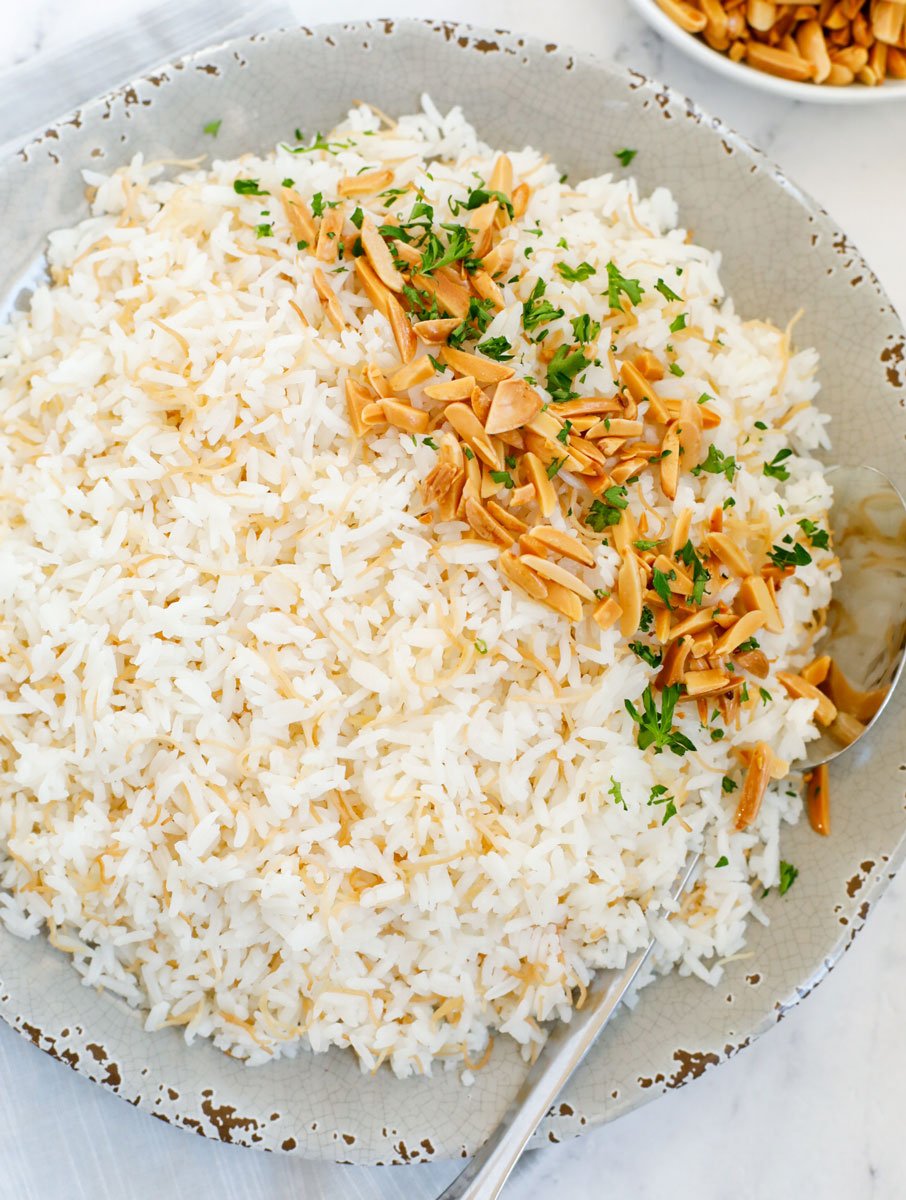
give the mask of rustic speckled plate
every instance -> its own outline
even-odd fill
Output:
[[[37,268],[46,232],[85,214],[81,168],[112,168],[139,150],[150,156],[189,158],[212,148],[200,132],[205,122],[222,117],[218,155],[265,149],[297,127],[328,129],[358,97],[391,112],[412,111],[426,88],[442,108],[458,102],[494,146],[534,145],[550,153],[573,177],[614,168],[613,151],[631,145],[642,188],[669,184],[698,240],[724,251],[724,279],[744,315],[770,315],[781,324],[804,306],[798,337],[822,352],[823,407],[831,412],[838,460],[874,463],[906,490],[902,450],[906,427],[906,336],[887,299],[858,254],[828,218],[744,141],[689,103],[641,77],[529,39],[441,24],[389,22],[284,32],[236,42],[193,56],[80,111],[0,167],[0,296],[12,301]],[[222,1140],[321,1158],[374,1164],[469,1154],[491,1130],[525,1070],[516,1052],[499,1039],[491,1063],[466,1090],[454,1073],[401,1082],[386,1071],[363,1077],[351,1054],[330,1052],[248,1070],[207,1045],[187,1046],[175,1030],[146,1034],[139,1016],[114,999],[83,987],[68,962],[41,938],[25,943],[3,932],[0,936],[0,1014],[43,1049],[161,1119]],[[904,699],[903,689],[871,738],[832,771],[834,834],[821,840],[803,825],[785,834],[784,852],[802,872],[786,898],[768,897],[771,928],[751,927],[748,959],[730,964],[719,989],[671,976],[645,991],[636,1010],[619,1016],[537,1135],[555,1141],[615,1117],[710,1068],[749,1044],[817,984],[846,949],[906,851]]]

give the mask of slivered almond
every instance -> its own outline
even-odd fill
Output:
[[[509,500],[511,507],[520,507],[533,501],[536,496],[535,488],[530,482],[515,489],[510,493]]]
[[[515,449],[522,453],[525,449],[524,439],[518,430],[512,430],[510,431],[503,431],[498,434],[494,435],[502,444]]]
[[[533,554],[543,558],[547,553],[547,547],[532,536],[528,531],[520,535],[519,540],[519,546],[522,554]]]
[[[347,176],[339,180],[337,187],[338,194],[345,197],[362,196],[384,190],[392,185],[394,177],[393,172],[387,169],[365,172],[355,176]]]
[[[642,613],[642,589],[638,562],[631,552],[624,556],[619,569],[617,584],[617,595],[621,610],[620,627],[622,636],[627,637],[632,636],[638,628]]]
[[[422,487],[423,497],[426,504],[436,503],[449,493],[450,489],[455,485],[458,473],[451,464],[438,462],[434,468],[425,479]]]
[[[542,461],[533,453],[529,450],[522,459],[525,472],[533,487],[538,504],[543,516],[548,518],[557,506],[556,492],[552,482],[548,477]]]
[[[313,273],[313,283],[316,291],[323,303],[329,319],[331,323],[338,332],[342,332],[346,327],[346,323],[342,308],[337,297],[331,288],[325,274],[317,267]]]
[[[486,423],[491,406],[491,401],[485,392],[476,385],[470,394],[470,401],[472,408],[482,425]]]
[[[673,423],[668,426],[661,444],[661,457],[659,465],[660,483],[665,496],[670,500],[675,499],[679,478],[680,459],[679,450],[679,437],[677,424]]]
[[[749,65],[761,71],[793,81],[804,82],[811,80],[815,74],[815,66],[801,55],[751,40],[746,45],[746,59]]]
[[[604,630],[611,628],[621,617],[622,611],[619,602],[611,595],[601,602],[592,613],[593,620]]]
[[[829,773],[827,764],[823,764],[809,773],[806,777],[806,797],[805,804],[810,825],[815,832],[823,836],[828,836],[830,832],[829,789]]]
[[[486,430],[490,435],[517,429],[526,424],[541,412],[543,402],[540,394],[521,379],[515,377],[502,380],[497,386],[492,400],[486,423]]]
[[[383,372],[375,363],[369,363],[365,369],[365,374],[366,378],[376,394],[380,397],[393,397],[393,390],[390,385]]]
[[[315,248],[315,257],[322,262],[331,262],[336,259],[338,251],[338,245],[345,217],[344,206],[340,204],[336,207],[327,209],[322,217]]]
[[[809,683],[799,675],[783,671],[777,671],[777,678],[789,695],[795,698],[805,698],[817,701],[817,706],[815,710],[815,718],[820,724],[829,725],[834,719],[837,714],[837,710],[831,699],[813,685]]]
[[[601,415],[611,413],[618,413],[623,411],[622,405],[616,399],[601,397],[586,397],[558,403],[556,407],[558,415],[565,419],[589,415]]]
[[[653,421],[666,424],[669,418],[664,402],[655,394],[651,384],[631,362],[624,361],[620,369],[620,379],[633,401],[637,404],[647,401],[649,405],[649,418]]]
[[[691,33],[699,33],[705,29],[707,22],[705,15],[691,4],[681,0],[657,0],[659,7],[678,25],[685,31]]]
[[[440,352],[441,359],[460,375],[472,375],[478,384],[499,383],[512,377],[515,373],[514,368],[449,346],[444,346]]]
[[[412,274],[412,284],[417,290],[427,293],[444,311],[463,320],[468,314],[470,297],[468,289],[463,286],[453,283],[439,273],[432,275]]]
[[[395,298],[391,292],[382,284],[371,265],[363,255],[354,259],[354,268],[360,284],[367,297],[378,310],[389,320],[389,302]]]
[[[648,464],[646,459],[632,458],[621,463],[612,469],[611,473],[611,477],[614,483],[621,485],[625,483],[628,479],[640,474]]]
[[[677,431],[679,439],[681,464],[687,470],[700,462],[703,425],[700,406],[694,401],[687,398],[681,402],[677,426]]]
[[[687,635],[697,634],[707,628],[711,623],[713,613],[708,609],[702,609],[679,621],[670,631],[669,640],[674,641]]]
[[[759,678],[767,678],[770,669],[768,659],[762,650],[759,649],[736,654],[734,660],[742,669]]]
[[[671,612],[663,606],[652,606],[652,610],[654,618],[654,631],[657,638],[662,644],[666,644],[669,640],[669,635],[671,623]]]
[[[522,564],[519,558],[506,550],[500,554],[498,561],[501,571],[511,582],[515,583],[536,600],[544,600],[548,594],[548,587],[546,583]]]
[[[510,547],[514,542],[512,534],[493,518],[480,502],[471,497],[465,500],[464,510],[466,519],[472,528],[480,538],[506,548]]]
[[[650,382],[655,382],[663,379],[665,374],[663,365],[654,354],[646,350],[635,355],[631,362],[634,367]]]
[[[316,243],[317,232],[314,220],[307,204],[301,196],[292,188],[282,188],[280,194],[281,203],[288,221],[295,242],[304,241],[311,247]]]
[[[669,537],[666,554],[670,560],[674,560],[678,552],[688,542],[693,513],[692,509],[684,509],[677,517]]]
[[[710,532],[705,535],[705,540],[710,550],[722,563],[730,568],[736,575],[744,577],[753,575],[753,568],[745,552],[728,534]]]
[[[417,346],[417,338],[400,303],[394,294],[388,293],[387,302],[387,317],[398,349],[403,363],[409,363],[413,359]]]
[[[499,206],[496,199],[469,211],[467,226],[471,232],[473,241],[473,256],[482,260],[491,249]]]
[[[824,655],[815,659],[799,672],[806,681],[817,687],[824,683],[829,673],[832,663],[830,656]]]
[[[887,694],[887,687],[876,688],[868,691],[860,690],[850,683],[836,662],[832,661],[823,687],[838,708],[853,715],[863,722],[870,721],[877,713]]]
[[[563,567],[540,556],[532,554],[523,554],[520,561],[537,574],[541,575],[545,580],[554,582],[587,600],[594,600],[594,591],[581,580]]]
[[[387,425],[387,419],[382,406],[382,402],[370,402],[361,409],[360,416],[362,423],[369,427],[381,427]]]
[[[736,830],[743,830],[752,824],[757,817],[770,779],[772,754],[766,743],[758,742],[752,752],[735,814],[734,822]]]
[[[847,746],[853,743],[866,730],[866,725],[859,721],[856,717],[849,713],[838,711],[837,715],[828,728],[828,732],[839,745]]]
[[[435,368],[428,355],[423,355],[398,369],[389,379],[390,385],[394,392],[401,392],[417,386],[433,376],[435,372]]]
[[[595,558],[589,549],[585,546],[573,535],[550,526],[536,525],[530,529],[531,536],[547,550],[581,564],[590,567],[595,566]]]
[[[466,400],[470,398],[475,385],[475,379],[471,376],[466,376],[451,380],[446,380],[440,383],[430,385],[424,389],[425,396],[432,400],[448,402],[458,400]]]
[[[734,686],[735,682],[727,672],[719,669],[702,669],[704,670],[687,671],[684,676],[684,683],[687,695],[691,697],[708,696],[716,695]]]
[[[531,190],[527,183],[523,182],[514,189],[511,197],[514,211],[514,219],[519,219],[525,214],[531,195]]]
[[[643,422],[636,420],[629,420],[622,418],[605,417],[600,420],[586,432],[585,437],[591,440],[603,438],[620,438],[641,437],[644,429]]]
[[[665,653],[661,669],[656,679],[657,686],[663,688],[682,681],[684,677],[686,663],[690,654],[691,646],[691,639],[682,638],[669,645]]]
[[[516,245],[515,241],[507,240],[500,243],[483,256],[483,265],[485,270],[492,278],[496,278],[508,272],[512,264]]]
[[[771,632],[782,632],[783,627],[781,619],[772,595],[765,580],[753,574],[744,578],[739,591],[739,600],[748,610],[757,609],[763,612],[765,616],[765,627]]]
[[[497,521],[506,528],[514,532],[517,536],[525,532],[528,528],[527,523],[522,520],[493,500],[488,500],[487,509]]]
[[[482,473],[482,479],[480,493],[480,497],[483,502],[487,501],[491,497],[495,496],[503,490],[504,484],[495,480],[492,476],[491,469],[483,464]]]
[[[400,292],[404,285],[403,277],[394,264],[390,250],[385,240],[380,234],[369,217],[365,217],[362,224],[360,234],[363,249],[374,271],[383,284],[393,292]]]
[[[564,616],[574,623],[579,621],[582,617],[583,613],[581,600],[573,591],[556,582],[547,580],[546,585],[548,594],[542,603]]]
[[[446,341],[449,336],[461,322],[456,317],[420,321],[413,324],[412,328],[419,338],[429,344],[440,344]]]
[[[502,465],[496,450],[485,430],[471,408],[459,401],[447,406],[444,416],[470,448],[485,464],[495,470],[500,470]]]
[[[766,616],[760,611],[756,610],[745,614],[718,639],[713,648],[714,655],[720,657],[730,654],[750,638],[765,624]]]
[[[427,430],[430,418],[428,413],[417,409],[403,402],[389,399],[382,399],[380,403],[389,424],[408,433],[423,433]]]
[[[362,412],[365,407],[373,402],[371,393],[359,383],[347,377],[345,387],[348,414],[353,431],[357,436],[363,436],[366,431],[367,427],[362,418]]]
[[[488,300],[496,311],[502,310],[505,305],[503,294],[488,272],[484,271],[477,271],[469,277],[472,288],[479,298]]]
[[[469,499],[480,500],[482,477],[482,465],[478,457],[472,453],[470,457],[464,454],[465,462],[465,472],[466,476],[463,487],[460,506],[456,513],[465,521],[465,502]]]
[[[508,155],[502,153],[496,160],[489,179],[488,186],[489,191],[498,191],[509,198],[513,188],[513,170],[512,163]]]

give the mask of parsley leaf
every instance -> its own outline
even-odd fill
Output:
[[[364,216],[363,211],[360,207],[356,207],[351,216],[350,219],[355,228],[361,230],[363,224]]]
[[[629,649],[652,668],[656,668],[660,666],[662,662],[662,655],[647,644],[642,642],[629,642]]]
[[[803,519],[798,522],[799,527],[803,530],[813,546],[822,549],[829,549],[829,535],[828,531],[822,529],[809,519]]]
[[[273,236],[273,228],[271,223],[263,223],[255,226],[256,237],[260,239],[261,238]]]
[[[619,298],[621,292],[627,296],[631,304],[638,304],[645,289],[641,285],[639,280],[625,278],[612,261],[607,264],[608,286],[608,298],[611,310],[617,309],[621,306]]]
[[[789,479],[790,475],[789,471],[781,464],[793,454],[792,449],[786,448],[779,451],[770,463],[765,463],[763,469],[764,475],[775,478],[781,481],[785,481]]]
[[[595,268],[584,260],[577,268],[571,268],[565,263],[561,262],[555,264],[555,268],[562,278],[571,282],[581,282],[596,274]]]
[[[515,484],[509,471],[500,470],[502,471],[490,471],[490,478],[495,482],[502,485],[509,490],[515,488]]]
[[[781,860],[780,867],[780,873],[779,892],[781,896],[785,895],[797,878],[799,873],[798,869],[791,863]]]
[[[469,258],[474,249],[472,241],[466,228],[460,225],[446,227],[451,234],[446,248],[437,235],[430,233],[423,244],[420,271],[426,274],[464,258]]]
[[[591,527],[596,533],[603,533],[607,527],[619,524],[622,516],[622,511],[626,509],[628,504],[626,487],[621,485],[613,485],[605,490],[603,499],[595,499],[592,504],[585,518],[585,524]]]
[[[450,209],[456,216],[461,209],[470,211],[480,207],[492,200],[496,200],[501,207],[505,209],[510,219],[514,218],[514,209],[511,201],[503,192],[480,187],[473,190],[465,201],[461,202],[451,198],[449,202]]]
[[[542,325],[563,316],[563,310],[555,307],[548,301],[543,299],[546,290],[546,286],[543,280],[539,278],[534,287],[528,301],[523,304],[523,326],[526,331],[531,331]]]
[[[673,611],[673,606],[671,603],[671,594],[669,582],[676,579],[676,572],[672,570],[666,573],[655,567],[653,571],[652,582],[652,588],[661,599],[669,610]]]
[[[479,299],[472,297],[469,302],[468,316],[453,330],[448,339],[449,344],[455,348],[460,347],[464,341],[477,338],[483,334],[490,324],[493,317],[493,302],[489,299]]]
[[[670,332],[673,333],[677,332],[686,328],[687,322],[687,313],[680,313],[674,318],[669,327]]]
[[[729,861],[726,855],[722,855],[714,864],[716,868],[721,868],[725,867],[729,865]]]
[[[673,684],[663,690],[661,711],[659,713],[650,684],[646,688],[642,697],[642,714],[638,712],[633,704],[627,698],[624,702],[627,711],[637,725],[637,743],[639,748],[643,750],[653,745],[655,753],[661,753],[665,748],[680,756],[695,749],[694,743],[679,731],[673,729],[673,715],[680,692],[679,685]]]
[[[487,643],[482,639],[476,637],[474,644],[476,651],[481,655],[486,655],[488,651]]]
[[[234,192],[240,195],[253,195],[257,196],[270,194],[268,191],[260,189],[258,179],[236,179],[233,184]]]
[[[500,362],[505,362],[510,360],[515,356],[511,353],[506,353],[513,348],[505,336],[497,336],[480,343],[476,349],[487,357]]]
[[[629,165],[636,156],[638,151],[634,149],[625,148],[615,152],[614,157],[618,159],[623,167],[628,167]]]
[[[801,543],[797,543],[790,549],[774,544],[768,556],[773,564],[780,568],[802,566],[807,565],[812,562],[812,556]]]
[[[649,632],[653,623],[653,614],[649,608],[646,605],[642,610],[639,626],[639,630],[642,632]]]
[[[692,470],[692,475],[699,476],[703,471],[714,474],[724,474],[728,482],[732,483],[738,469],[734,456],[725,456],[713,443],[709,448],[707,458]]]
[[[582,344],[586,344],[595,340],[600,332],[600,323],[590,318],[589,314],[584,314],[578,317],[572,318],[570,322],[573,330],[573,334],[576,342]]]
[[[697,554],[690,539],[685,544],[676,554],[676,558],[686,566],[692,568],[693,590],[690,597],[691,602],[698,605],[702,604],[707,584],[710,582],[710,574]]]
[[[576,395],[571,386],[574,378],[590,365],[592,360],[588,358],[576,347],[565,346],[558,347],[548,366],[547,379],[547,389],[555,403],[573,399]]]
[[[663,279],[659,278],[654,288],[668,301],[681,301],[682,298],[676,293],[665,283]]]
[[[206,123],[203,127],[203,133],[216,138],[222,124],[222,119],[217,119]]]
[[[623,809],[628,811],[628,806],[622,794],[621,784],[611,775],[611,786],[608,790],[608,794],[614,799],[615,803],[622,805]]]
[[[547,479],[552,480],[557,475],[565,462],[567,458],[561,459],[553,459],[548,465],[546,469]]]
[[[722,792],[725,794],[730,794],[736,790],[738,786],[737,782],[725,775],[722,779]]]
[[[318,192],[313,195],[311,203],[312,213],[316,218],[320,218],[323,214],[325,207],[322,192]]]

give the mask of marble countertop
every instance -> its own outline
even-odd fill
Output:
[[[525,1156],[504,1195],[539,1200],[552,1194],[690,1200],[781,1200],[801,1194],[829,1200],[901,1200],[906,1193],[906,1156],[902,1133],[902,1081],[906,1074],[906,1034],[902,998],[906,981],[906,950],[898,923],[906,916],[906,877],[898,878],[843,961],[810,999],[761,1041],[695,1083],[583,1139]],[[443,16],[525,32],[614,59],[674,85],[747,136],[830,211],[864,253],[901,313],[906,311],[906,104],[834,110],[780,100],[712,75],[660,41],[621,0],[428,0],[332,0],[328,10],[313,0],[289,0],[302,22],[385,16]],[[156,1122],[50,1060],[2,1024],[0,1038],[0,1200],[77,1200],[113,1197],[146,1200],[166,1195],[204,1200],[390,1199],[431,1200],[454,1172],[447,1165],[404,1169],[341,1168],[264,1155],[204,1141]],[[30,0],[14,4],[5,5],[0,70],[67,47],[148,6],[144,0]]]

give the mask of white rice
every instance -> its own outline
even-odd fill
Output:
[[[439,214],[488,174],[496,157],[455,109],[444,117],[428,102],[383,136],[367,107],[350,113],[338,152],[248,157],[166,177],[140,156],[111,176],[85,173],[95,191],[91,218],[51,236],[49,258],[57,286],[41,288],[0,338],[0,854],[0,916],[23,938],[45,930],[90,985],[108,988],[142,1010],[149,1030],[173,1023],[254,1064],[307,1047],[352,1046],[366,1070],[387,1059],[399,1075],[476,1061],[498,1029],[530,1049],[544,1039],[540,1021],[566,1016],[596,967],[621,965],[655,931],[658,966],[718,981],[721,958],[739,953],[763,887],[777,883],[781,823],[799,820],[800,798],[788,782],[772,785],[752,829],[732,832],[736,796],[722,794],[722,776],[741,777],[734,751],[764,739],[781,759],[794,760],[813,735],[813,701],[788,699],[773,672],[808,659],[809,625],[829,599],[833,568],[820,551],[778,593],[786,632],[758,636],[772,662],[769,695],[714,743],[689,705],[679,725],[698,747],[685,757],[640,751],[624,699],[637,701],[652,673],[611,630],[569,622],[502,584],[494,550],[464,538],[462,525],[422,525],[419,486],[435,462],[433,449],[394,430],[370,437],[368,452],[350,432],[344,397],[346,373],[370,359],[390,373],[399,362],[388,324],[354,288],[348,269],[330,275],[350,324],[341,336],[322,320],[308,256],[281,237],[255,239],[256,224],[286,229],[275,195],[287,175],[303,196],[333,195],[338,178],[392,159],[398,184],[417,179]],[[528,149],[511,153],[516,175],[535,189],[517,236],[516,269],[527,262],[568,318],[585,312],[606,325],[610,309],[600,283],[609,259],[646,287],[634,341],[662,355],[671,337],[657,278],[671,282],[703,336],[675,340],[683,375],[658,386],[663,395],[714,396],[716,446],[742,464],[738,478],[685,476],[672,506],[651,481],[645,498],[664,517],[692,505],[697,523],[732,495],[741,522],[765,513],[776,542],[803,518],[823,521],[831,491],[811,451],[826,444],[825,418],[814,408],[816,353],[790,353],[782,331],[737,316],[718,279],[719,255],[688,242],[666,188],[643,198],[622,169],[570,187],[547,159]],[[706,861],[694,899],[670,920],[667,893],[689,850],[702,848]],[[505,284],[506,305],[487,333],[519,342],[521,303]],[[654,784],[668,785],[680,812],[665,824],[647,801]],[[603,544],[588,583],[612,587],[617,556]],[[789,481],[764,476],[760,464],[790,445]],[[584,393],[614,394],[607,364],[587,370]],[[552,265],[593,263],[594,279],[566,284]],[[255,177],[273,196],[236,196],[236,177]],[[519,373],[545,377],[523,342]],[[618,780],[626,808],[608,794]]]

